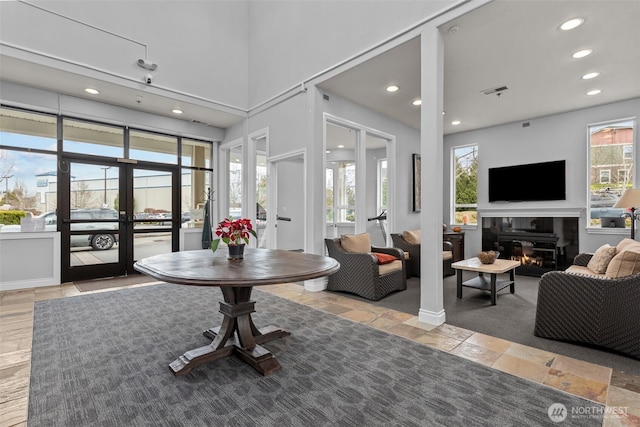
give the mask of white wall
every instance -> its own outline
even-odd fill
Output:
[[[18,47],[21,54],[30,53],[29,59],[39,63],[46,63],[53,58],[56,66],[86,74],[89,69],[103,71],[119,83],[140,82],[147,71],[137,66],[137,60],[146,56],[159,66],[154,74],[154,86],[197,96],[246,110],[248,99],[248,1],[117,1],[95,0],[91,1],[40,1],[35,4],[71,19],[67,19],[20,2],[0,1],[0,36],[4,54],[15,54],[10,47]],[[36,53],[46,53],[46,57]]]
[[[249,103],[252,107],[283,91],[288,89],[333,66],[382,42],[455,2],[451,1],[400,0],[392,1],[337,1],[312,0],[308,1],[251,1],[249,10]]]
[[[445,190],[444,217],[449,223],[450,157],[452,147],[470,144],[478,144],[478,207],[480,211],[495,209],[523,212],[536,210],[573,209],[580,210],[580,230],[579,243],[581,252],[592,252],[605,243],[615,244],[624,237],[628,237],[625,230],[616,230],[594,233],[586,233],[586,210],[588,189],[587,172],[587,128],[589,124],[631,117],[640,117],[640,98],[551,116],[527,120],[530,126],[524,128],[520,122],[445,136],[445,159],[444,178]],[[493,167],[542,162],[552,160],[566,160],[566,175],[567,200],[563,201],[503,203],[488,203],[488,169]],[[481,251],[481,229],[468,228],[466,232],[466,253],[471,254]],[[635,186],[639,185],[638,170],[640,163],[640,150],[636,150],[634,160],[636,165],[635,176]],[[535,181],[522,183],[535,186]],[[636,130],[636,143],[638,143],[638,131]]]

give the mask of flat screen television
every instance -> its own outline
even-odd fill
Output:
[[[566,160],[555,161],[490,168],[488,174],[489,202],[541,201],[566,200]]]

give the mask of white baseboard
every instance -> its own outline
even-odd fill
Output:
[[[328,277],[322,277],[320,278],[312,279],[304,281],[304,290],[312,292],[317,292],[325,290],[327,287]]]
[[[419,310],[418,319],[420,322],[427,323],[433,325],[439,325],[444,324],[446,320],[445,311],[443,310],[436,312],[425,310],[421,308]]]

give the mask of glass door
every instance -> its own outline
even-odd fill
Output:
[[[181,218],[176,189],[179,188],[177,167],[147,167],[114,161],[97,163],[83,160],[64,159],[62,165],[61,184],[65,191],[62,206],[45,221],[49,223],[60,222],[59,227],[62,237],[62,269],[63,281],[73,281],[134,274],[133,263],[138,259],[178,249],[178,236]],[[179,213],[174,218],[173,212]]]
[[[122,242],[122,224],[119,209],[121,179],[119,166],[115,163],[91,163],[65,159],[61,161],[60,185],[64,188],[61,194],[62,205],[46,219],[46,223],[59,223],[57,228],[61,231],[62,282],[92,279],[90,278],[117,276],[125,274],[120,249]]]

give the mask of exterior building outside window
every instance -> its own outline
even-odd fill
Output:
[[[630,227],[630,213],[624,209],[613,207],[624,191],[634,187],[635,119],[624,119],[615,121],[595,124],[588,126],[588,154],[589,158],[588,197],[589,227],[601,228],[602,218],[625,218],[626,227]]]

